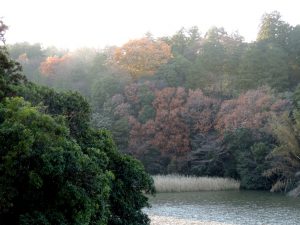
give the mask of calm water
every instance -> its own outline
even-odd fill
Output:
[[[185,193],[159,193],[153,198],[149,198],[153,208],[144,210],[150,215],[163,216],[184,219],[189,220],[210,221],[221,222],[240,225],[300,225],[300,199],[289,197],[279,194],[273,194],[268,192],[246,191],[225,191],[223,192],[207,192]]]

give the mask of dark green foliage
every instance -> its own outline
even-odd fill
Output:
[[[92,97],[92,103],[96,106],[95,110],[102,112],[105,102],[107,101],[114,95],[121,92],[124,87],[125,82],[123,78],[119,78],[113,75],[114,74],[109,74],[109,75],[101,77],[97,80],[95,84],[92,85],[93,94]]]
[[[128,156],[123,156],[118,158],[113,164],[111,168],[116,177],[115,181],[112,188],[112,193],[110,196],[111,208],[110,208],[112,215],[109,220],[109,224],[114,225],[131,225],[150,224],[150,222],[146,214],[145,214],[139,209],[149,206],[147,201],[147,197],[144,196],[143,191],[146,191],[146,193],[153,193],[153,182],[149,176],[144,172],[143,173],[144,168],[140,162]]]
[[[265,134],[258,131],[254,131],[247,129],[239,129],[232,133],[227,133],[224,138],[224,143],[229,154],[231,154],[231,159],[236,166],[235,170],[237,175],[241,182],[241,187],[247,189],[258,189],[267,190],[271,188],[271,181],[264,176],[263,177],[263,172],[270,167],[269,163],[266,159],[267,156],[271,151],[273,147],[271,144],[272,142],[272,138]],[[232,174],[232,171],[224,171],[228,174]]]
[[[40,104],[44,106],[44,111],[49,114],[56,116],[56,115],[60,115],[64,116],[67,122],[70,129],[71,136],[78,138],[83,130],[87,129],[89,125],[90,107],[88,103],[84,98],[84,97],[77,92],[73,92],[71,91],[59,93],[50,88],[36,85],[32,83],[27,83],[25,86],[18,87],[17,91],[18,95],[24,97],[24,99],[31,102],[35,105]]]
[[[123,190],[115,198],[110,196],[110,220],[109,224],[123,224],[133,224],[133,221],[137,221],[137,224],[148,224],[148,217],[139,210],[142,208],[148,206],[147,199],[143,194],[143,192],[151,193],[154,191],[152,179],[145,173],[143,168],[140,163],[128,157],[122,155],[117,151],[115,146],[111,139],[110,135],[104,132],[97,132],[92,130],[88,127],[89,117],[89,107],[85,100],[78,94],[70,92],[59,94],[50,89],[39,87],[31,84],[30,88],[21,89],[19,94],[26,96],[37,104],[40,100],[46,106],[45,110],[53,115],[64,115],[69,126],[71,135],[74,136],[84,152],[94,148],[103,150],[109,158],[109,164],[107,170],[112,172],[115,179],[112,183],[111,193],[115,193],[121,189]],[[36,94],[27,95],[34,87],[37,90]],[[126,198],[126,204],[122,198],[122,194],[126,194],[126,196],[130,196],[129,193],[133,196]],[[128,168],[128,176],[123,176],[124,169]],[[113,183],[119,183],[123,185],[119,187]],[[122,184],[125,180],[126,177],[126,187]],[[132,186],[131,182],[134,182],[137,186]],[[113,131],[118,132],[116,126]],[[124,167],[119,167],[124,163]],[[132,204],[132,208],[128,206]],[[118,177],[120,173],[122,176]]]
[[[76,92],[70,92],[58,93],[51,89],[26,82],[21,72],[19,64],[9,59],[5,48],[2,47],[0,57],[0,144],[0,225],[52,225],[97,224],[101,225],[112,224],[124,225],[135,224],[149,224],[148,216],[140,210],[148,205],[148,200],[144,193],[154,193],[153,180],[145,171],[141,163],[134,159],[118,152],[110,135],[105,131],[98,131],[90,128],[90,109],[86,100]]]
[[[138,90],[137,97],[138,95],[139,103],[139,112],[137,116],[140,122],[142,123],[146,123],[148,120],[156,118],[155,117],[155,110],[153,107],[152,103],[155,98],[155,96],[154,92],[149,86],[145,85],[141,85]]]
[[[150,119],[155,118],[155,113],[156,113],[154,108],[149,104],[150,105],[148,105],[143,106],[142,110],[139,113],[138,118],[141,123],[145,123]]]
[[[110,185],[113,175],[106,169],[109,159],[102,150],[95,148],[89,148],[83,152],[80,147],[69,135],[69,130],[66,126],[62,117],[53,118],[48,115],[42,113],[21,98],[5,99],[0,106],[0,140],[1,144],[0,161],[0,200],[0,220],[2,225],[25,224],[106,224],[109,214],[109,205],[108,201],[110,190]]]
[[[138,158],[143,164],[145,166],[145,170],[149,173],[153,175],[158,174],[166,174],[167,172],[167,167],[170,163],[170,159],[168,156],[164,156],[159,150],[153,147],[149,147],[147,152],[144,152],[146,153],[140,155]]]
[[[211,74],[206,68],[201,58],[199,56],[192,65],[189,70],[190,70],[188,75],[187,78],[187,87],[192,88],[190,89],[195,89],[199,88],[204,89],[211,86],[213,82],[213,78],[211,75]]]
[[[204,135],[199,134],[193,135],[191,143],[192,147],[191,157],[190,162],[190,171],[193,175],[202,176],[217,176],[221,177],[224,176],[225,167],[224,165],[228,160],[227,155],[221,147],[220,141],[217,140],[218,136],[215,134]],[[234,177],[231,174],[226,174],[228,176]],[[226,166],[226,171],[228,168],[226,164]]]
[[[110,202],[110,212],[109,225],[136,225],[149,224],[149,218],[139,209],[149,206],[147,199],[144,195],[144,193],[154,194],[153,182],[152,178],[145,172],[142,164],[138,161],[128,156],[119,154],[108,132],[102,131],[94,131],[90,130],[82,140],[81,144],[83,148],[88,148],[92,146],[103,150],[107,154],[109,161],[108,169],[114,174],[114,180],[112,184],[111,194],[109,198]]]
[[[128,138],[130,130],[129,127],[128,121],[126,118],[122,118],[122,119],[117,120],[113,123],[112,130],[112,134],[119,148],[123,150],[126,150],[128,146]]]
[[[13,96],[16,94],[15,91],[16,86],[21,84],[25,82],[26,80],[24,76],[23,76],[21,72],[21,68],[20,64],[12,60],[8,57],[8,53],[6,47],[2,46],[0,46],[0,101],[6,96]]]
[[[264,85],[268,85],[276,90],[281,91],[288,89],[289,79],[288,56],[282,47],[276,44],[268,43],[264,42],[260,42],[252,45],[244,54],[240,64],[238,81],[235,83],[239,86],[236,87],[241,90],[245,90],[254,89]]]
[[[54,115],[60,114],[65,116],[67,123],[70,127],[71,135],[75,137],[84,151],[91,148],[98,148],[104,151],[107,155],[109,159],[109,165],[107,169],[113,173],[115,179],[112,185],[112,193],[116,193],[114,182],[121,182],[124,177],[118,177],[119,172],[121,174],[125,171],[114,164],[120,164],[124,161],[130,161],[125,164],[129,167],[135,168],[130,176],[126,177],[128,185],[132,181],[137,182],[139,187],[126,186],[126,188],[118,197],[123,193],[130,193],[136,197],[131,197],[127,199],[126,206],[118,210],[115,216],[113,210],[120,208],[123,200],[113,199],[111,200],[110,205],[115,209],[111,209],[111,218],[117,217],[119,222],[118,224],[131,224],[134,218],[134,221],[140,221],[139,224],[143,224],[148,221],[146,215],[141,212],[140,209],[148,205],[147,201],[142,192],[143,191],[151,193],[153,192],[153,185],[152,180],[144,171],[143,167],[138,162],[130,160],[130,158],[121,155],[117,150],[109,134],[103,131],[99,132],[93,130],[88,127],[89,121],[89,107],[86,101],[81,96],[76,93],[68,92],[59,94],[50,89],[43,89],[38,93],[42,94],[43,104],[47,106],[46,111]],[[113,127],[113,133],[118,139],[118,131],[121,137],[127,122],[121,122],[125,119],[119,119],[120,123],[115,122],[114,125],[119,127]],[[128,207],[131,204],[136,205],[132,208]],[[137,180],[137,176],[141,176]],[[123,218],[126,214],[127,218]],[[134,217],[130,214],[136,215]],[[34,101],[37,103],[40,101]],[[124,212],[121,210],[127,210]]]
[[[171,37],[165,38],[165,41],[171,46],[172,50],[172,52],[176,57],[179,56],[183,57],[190,61],[191,61],[195,60],[200,43],[201,39],[202,39],[198,27],[195,26],[188,29],[182,28],[178,31]]]
[[[177,54],[173,59],[171,59],[169,63],[161,66],[161,67],[157,72],[157,77],[162,79],[166,84],[167,86],[174,87],[185,85],[186,81],[187,81],[187,77],[189,73],[189,69],[191,66],[191,62],[181,55]]]

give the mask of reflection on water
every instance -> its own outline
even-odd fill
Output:
[[[151,216],[156,216],[171,217],[189,220],[206,221],[211,221],[227,223],[241,225],[239,224],[256,225],[296,225],[300,224],[300,199],[293,198],[278,194],[274,194],[266,192],[248,191],[224,191],[222,192],[208,192],[186,193],[159,193],[153,198],[149,198],[152,204],[152,208],[144,210]]]

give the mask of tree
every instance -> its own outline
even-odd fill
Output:
[[[243,37],[236,33],[230,35],[222,28],[213,27],[206,33],[205,38],[201,40],[194,63],[191,65],[187,79],[189,87],[194,89],[197,88],[217,94],[225,95],[226,94],[231,94],[232,90],[231,86],[234,81],[234,76],[236,75],[241,56],[244,48]]]
[[[22,65],[23,71],[27,78],[32,81],[38,82],[42,82],[44,77],[41,76],[39,67],[41,63],[45,60],[46,55],[46,51],[44,50],[40,44],[30,44],[26,42],[22,43],[17,43],[13,45],[9,45],[8,48],[9,53],[12,59],[17,61]]]
[[[191,66],[191,62],[181,55],[178,54],[171,59],[170,59],[169,63],[165,64],[160,67],[156,73],[156,76],[164,81],[168,87],[177,87],[181,86],[186,85],[188,74],[189,76],[189,69]]]
[[[291,30],[291,26],[287,23],[281,20],[281,16],[279,12],[275,11],[272,11],[274,12],[264,14],[262,17],[259,31],[257,36],[257,40],[260,41],[267,41],[277,43],[282,47],[286,47],[288,43],[288,37]]]
[[[185,123],[185,109],[186,93],[183,87],[175,88],[165,88],[161,90],[156,90],[154,100],[150,93],[150,98],[145,98],[144,94],[149,92],[149,88],[139,90],[136,84],[128,90],[127,95],[131,101],[132,108],[136,105],[142,104],[142,107],[136,106],[137,111],[138,113],[134,113],[129,116],[130,131],[129,152],[131,153],[143,161],[149,170],[154,172],[158,171],[150,167],[154,164],[163,171],[162,167],[166,168],[168,164],[172,166],[171,164],[177,165],[173,168],[169,167],[169,172],[180,171],[185,163],[187,154],[190,150],[189,141],[189,131],[188,127]],[[142,117],[147,109],[149,110],[147,118]]]
[[[190,150],[189,129],[187,125],[184,120],[185,109],[184,104],[186,100],[186,93],[183,87],[177,88],[165,88],[155,93],[156,97],[154,101],[153,100],[153,105],[156,111],[156,116],[154,121],[155,125],[155,132],[152,144],[164,154],[171,157],[172,161],[175,167],[170,169],[170,171],[174,170],[179,172],[181,168],[182,169],[180,164],[185,162],[184,158]]]
[[[33,107],[21,98],[5,99],[0,106],[0,138],[2,147],[0,163],[0,192],[0,219],[3,224],[69,224],[105,224],[109,216],[109,206],[108,199],[110,191],[110,186],[113,176],[107,169],[108,159],[102,149],[91,148],[83,152],[80,147],[69,135],[69,131],[62,117],[53,118],[40,112],[38,108]]]
[[[271,94],[270,89],[266,87],[263,87],[257,90],[252,90],[248,91],[244,94],[240,95],[237,99],[225,100],[222,104],[217,116],[217,120],[215,128],[222,133],[226,131],[233,131],[240,128],[258,129],[263,130],[269,133],[271,131],[269,122],[274,115],[280,115],[290,108],[290,101],[284,99],[276,98],[276,95]]]
[[[65,92],[59,93],[50,88],[45,87],[36,85],[33,83],[28,82],[26,85],[16,87],[18,97],[21,96],[26,100],[30,102],[35,105],[43,105],[44,112],[54,116],[61,115],[65,117],[67,123],[70,130],[71,135],[75,138],[79,138],[84,130],[85,130],[89,127],[90,115],[90,107],[86,99],[77,92]]]
[[[5,38],[4,37],[5,33],[8,28],[7,25],[6,26],[2,20],[0,20],[0,41],[3,43],[5,43]]]
[[[34,88],[32,87],[20,93],[25,96],[34,103],[44,103],[46,107],[41,108],[54,116],[61,115],[65,116],[65,124],[70,128],[70,134],[76,141],[81,148],[83,152],[89,151],[90,147],[100,149],[107,155],[109,162],[105,170],[112,172],[115,178],[111,183],[112,193],[119,193],[114,197],[110,196],[111,200],[109,201],[110,209],[109,215],[111,215],[108,224],[118,225],[137,224],[148,224],[149,221],[146,215],[139,210],[142,208],[148,206],[148,201],[143,194],[144,192],[153,193],[153,184],[151,179],[145,172],[141,164],[129,157],[127,157],[118,152],[110,134],[104,131],[97,131],[90,128],[90,123],[89,106],[82,96],[77,93],[68,92],[66,93],[57,93],[51,89],[43,88]],[[112,131],[114,135],[119,131],[117,127],[113,127]],[[122,175],[124,170],[128,170],[128,177]],[[125,192],[128,198],[122,197]],[[27,90],[36,91],[36,93],[29,92]],[[113,126],[118,123],[114,121]],[[123,192],[126,187],[127,191]],[[118,100],[114,100],[117,104]],[[132,196],[128,196],[130,192]]]
[[[115,95],[119,93],[121,93],[124,88],[125,85],[121,79],[115,76],[111,75],[109,76],[104,76],[99,78],[92,86],[92,99],[94,107],[94,109],[98,111],[98,112],[102,112],[105,102],[106,102]]]
[[[165,42],[158,40],[154,40],[148,37],[146,37],[136,40],[132,40],[125,44],[120,48],[116,49],[114,57],[114,61],[124,69],[129,72],[131,76],[135,79],[142,75],[153,75],[158,68],[163,64],[168,62],[168,61],[171,56],[171,51],[169,46]]]
[[[69,131],[63,118],[59,117],[54,118],[38,111],[41,109],[32,106],[21,98],[5,99],[0,106],[0,138],[2,146],[0,165],[0,186],[1,190],[0,197],[0,220],[4,225],[13,224],[108,224],[118,225],[141,224],[148,224],[149,220],[145,214],[139,210],[143,207],[148,206],[147,200],[142,191],[153,192],[152,180],[144,171],[142,165],[137,161],[128,156],[122,155],[117,151],[109,135],[105,132],[93,131],[85,132],[85,137],[78,143],[70,137]]]
[[[178,56],[186,58],[189,61],[193,62],[197,56],[200,44],[202,39],[198,27],[195,26],[188,29],[184,28],[182,28],[173,35],[173,36],[165,38],[164,39],[171,47],[173,55],[176,57]]]
[[[245,128],[239,128],[232,132],[226,132],[223,142],[223,146],[226,150],[230,157],[226,159],[231,162],[228,163],[229,167],[225,167],[225,175],[229,175],[233,176],[241,181],[241,188],[248,189],[255,189],[268,190],[271,188],[271,184],[272,180],[265,177],[263,174],[266,170],[270,168],[270,162],[266,159],[268,155],[271,151],[274,144],[274,140],[271,135],[261,132],[257,130],[253,130]]]
[[[300,75],[299,77],[300,71],[300,25],[296,25],[298,26],[293,27],[292,31],[290,32],[289,37],[288,49],[289,63],[288,61],[290,71],[289,76],[289,85],[291,88],[291,89],[295,87],[299,84],[300,80]]]
[[[274,180],[271,191],[282,191],[286,192],[291,190],[295,188],[293,195],[298,196],[300,195],[299,188],[300,155],[300,140],[299,136],[300,120],[300,107],[299,102],[300,104],[299,85],[293,94],[293,109],[290,113],[286,112],[285,114],[278,116],[274,117],[272,121],[272,131],[278,142],[269,157],[271,164],[271,168],[265,171],[264,175]]]
[[[190,124],[191,130],[195,133],[206,133],[212,130],[214,127],[216,117],[219,110],[220,105],[220,101],[216,99],[206,96],[203,93],[200,89],[198,89],[194,91],[193,90],[189,90],[189,94],[187,98],[186,104],[187,116]]]
[[[21,73],[19,65],[9,58],[5,48],[1,48],[0,73],[1,94],[0,99],[0,140],[1,144],[0,159],[0,220],[2,225],[57,224],[78,224],[145,225],[149,224],[149,220],[142,208],[149,206],[148,199],[144,193],[154,193],[153,180],[145,171],[141,163],[131,157],[119,153],[109,133],[105,131],[94,130],[90,126],[90,111],[89,106],[85,99],[77,93],[58,93],[51,89],[38,86],[32,83],[26,82]],[[31,104],[20,97],[10,97],[22,95],[32,102]]]
[[[62,65],[66,62],[64,61],[67,61],[71,58],[67,55],[66,55],[62,57],[53,56],[49,57],[45,60],[45,61],[41,63],[40,70],[41,70],[41,74],[45,76],[55,76],[59,74],[59,72],[57,71],[61,65]]]
[[[9,96],[14,96],[16,93],[15,88],[19,85],[20,85],[26,82],[26,78],[24,76],[21,72],[22,70],[20,64],[9,58],[9,54],[6,47],[1,45],[0,48],[0,102],[4,97]],[[5,39],[4,37],[5,33],[8,28],[3,22],[4,21],[0,20],[0,42],[1,40],[4,44],[5,43]]]
[[[223,152],[221,147],[219,135],[214,131],[214,127],[217,113],[218,113],[221,102],[217,99],[211,97],[205,96],[199,88],[195,90],[189,90],[189,91],[185,106],[186,111],[185,118],[186,124],[189,126],[190,134],[191,151],[189,155],[190,173],[200,176],[223,176]]]
[[[269,158],[271,161],[271,168],[265,171],[265,176],[270,178],[274,180],[271,190],[272,192],[281,191],[287,192],[298,186],[297,185],[297,181],[299,181],[299,176],[298,178],[296,173],[300,171],[300,144],[298,131],[299,123],[299,118],[294,117],[299,112],[295,111],[293,116],[294,118],[289,118],[287,114],[274,118],[273,125],[273,131],[279,143],[273,150]],[[291,121],[293,119],[296,121]],[[296,194],[299,195],[299,193]]]
[[[114,179],[111,185],[111,193],[109,197],[110,211],[110,216],[108,222],[109,225],[149,225],[150,221],[146,214],[141,209],[145,207],[149,207],[148,199],[144,194],[153,194],[154,192],[153,180],[145,171],[143,165],[138,161],[127,155],[119,154],[109,132],[103,131],[90,130],[84,134],[86,135],[82,140],[81,145],[83,149],[98,148],[104,151],[108,157],[109,161],[107,169],[113,173]]]
[[[281,46],[271,43],[261,42],[251,44],[241,57],[241,62],[239,66],[237,81],[235,81],[236,87],[237,89],[246,91],[246,90],[259,88],[260,86],[267,85],[279,91],[283,91],[288,89],[289,85],[289,75],[288,54]]]
[[[42,84],[46,84],[57,89],[64,90],[73,90],[78,91],[86,97],[89,98],[92,96],[95,84],[98,79],[111,74],[110,70],[105,66],[106,55],[98,53],[93,49],[83,48],[72,52],[62,52],[62,51],[55,53],[58,55],[50,55],[44,58],[40,63],[40,68],[39,70],[41,78],[39,81]],[[44,52],[48,52],[45,49]]]

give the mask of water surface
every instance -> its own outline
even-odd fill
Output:
[[[153,198],[149,198],[153,208],[144,210],[151,216],[158,216],[184,219],[188,222],[190,220],[196,221],[219,222],[238,225],[246,224],[249,225],[300,225],[300,199],[289,197],[283,195],[266,192],[250,191],[218,191],[216,192],[198,192],[176,193],[159,193]]]

